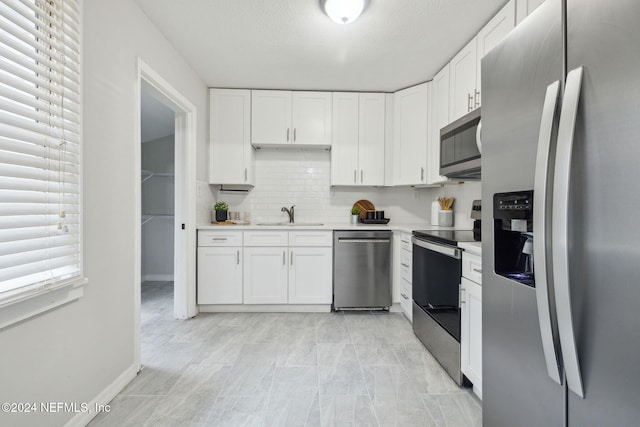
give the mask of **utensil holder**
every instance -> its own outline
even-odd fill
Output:
[[[438,213],[438,220],[439,226],[443,226],[447,227],[449,226],[453,226],[453,211],[451,210],[440,210]]]

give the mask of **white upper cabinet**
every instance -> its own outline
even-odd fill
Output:
[[[503,40],[506,35],[515,27],[515,0],[511,0],[481,29],[477,36],[466,45],[450,62],[450,114],[449,121],[452,122],[481,106],[481,59],[494,47]]]
[[[477,37],[474,37],[450,62],[450,92],[449,119],[451,123],[479,106],[476,102],[478,96],[476,83],[477,63]]]
[[[331,116],[332,102],[331,92],[302,92],[259,90],[253,90],[251,109],[252,114],[251,125],[252,132],[251,137],[252,144],[256,146],[273,146],[294,144],[327,146],[331,146],[331,130],[332,120]]]
[[[428,128],[428,112],[430,83],[425,83],[399,91],[394,94],[394,130],[393,163],[394,185],[418,185],[426,183]]]
[[[525,18],[533,12],[536,8],[542,4],[544,0],[516,0],[516,23],[518,24]]]
[[[385,175],[385,98],[385,94],[381,93],[361,93],[359,97],[359,152],[360,184],[373,186],[384,185]]]
[[[427,184],[432,184],[449,181],[447,178],[439,174],[440,162],[440,129],[449,123],[450,82],[450,67],[448,63],[434,78],[432,83],[429,131],[428,158],[428,168]]]
[[[247,90],[210,89],[210,98],[210,145],[209,182],[215,184],[254,185],[254,175],[253,168],[254,150],[251,144],[250,136],[251,126],[250,122],[251,102],[251,92]]]
[[[477,35],[477,47],[478,51],[477,58],[477,80],[476,84],[477,100],[476,100],[478,107],[481,103],[481,59],[503,40],[515,26],[516,15],[515,10],[515,4],[516,0],[511,0],[489,21]]]
[[[331,161],[331,185],[367,185],[371,186],[384,185],[385,155],[385,116],[386,102],[385,94],[379,93],[345,93],[335,92],[333,96],[333,135]]]
[[[335,92],[333,96],[333,135],[331,153],[331,185],[358,185],[357,174],[359,166],[358,162],[359,150],[359,94],[350,92],[346,93]]]
[[[252,100],[251,107],[251,140],[254,145],[285,144],[290,143],[292,137],[291,132],[291,91],[277,91],[253,90],[251,93]]]
[[[297,91],[292,93],[292,118],[293,134],[292,143],[302,145],[314,145],[331,146],[332,115],[332,94],[329,92],[299,92]]]

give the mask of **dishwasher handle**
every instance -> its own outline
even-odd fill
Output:
[[[378,238],[364,238],[360,237],[356,238],[341,237],[337,239],[339,243],[390,243],[391,241],[390,239]]]

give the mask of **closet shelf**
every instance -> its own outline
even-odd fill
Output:
[[[143,183],[149,179],[153,177],[174,177],[175,175],[174,173],[160,172],[154,172],[146,170],[142,170],[142,178],[141,182]]]
[[[142,225],[146,224],[147,223],[155,218],[174,218],[174,214],[143,214],[142,217]]]

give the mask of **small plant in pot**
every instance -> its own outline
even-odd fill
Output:
[[[351,210],[351,223],[353,224],[357,224],[361,210],[359,208],[355,207],[354,206]]]
[[[227,220],[228,209],[228,205],[226,202],[220,201],[221,202],[217,202],[214,206],[215,216],[215,221],[218,222],[223,222]]]

